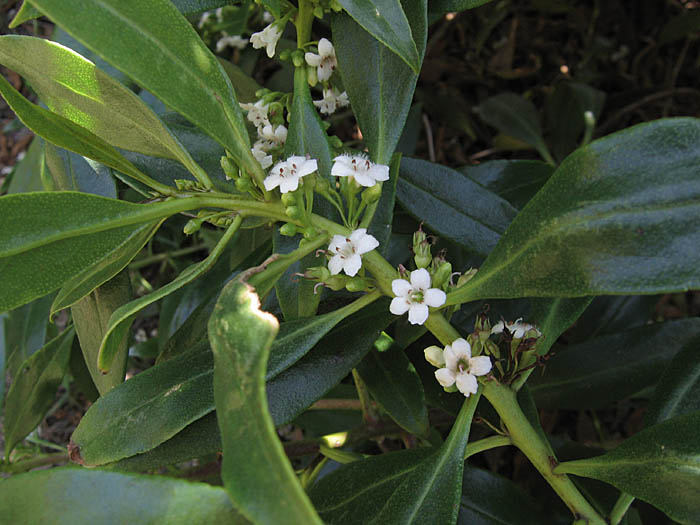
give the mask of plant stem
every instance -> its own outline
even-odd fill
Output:
[[[207,249],[207,245],[201,244],[199,245],[192,246],[169,252],[157,254],[139,259],[134,261],[129,265],[129,269],[135,270],[169,259],[183,256]]]
[[[484,451],[503,446],[513,445],[513,442],[509,436],[495,435],[468,444],[465,451],[464,458],[465,460],[471,456]]]
[[[483,393],[498,413],[507,428],[513,444],[521,450],[569,508],[577,519],[583,519],[592,524],[605,525],[605,521],[582,495],[567,475],[561,474],[554,474],[553,469],[558,464],[548,445],[544,442],[525,416],[517,402],[515,391],[495,381],[483,384]]]
[[[635,497],[626,493],[622,493],[618,499],[610,513],[609,517],[609,521],[611,525],[618,525],[625,515],[631,505],[635,499]]]
[[[26,472],[35,468],[67,462],[69,461],[69,457],[67,453],[64,452],[60,453],[55,453],[31,458],[14,463],[2,464],[0,471],[11,473],[19,473]]]
[[[309,0],[299,0],[298,9],[298,13],[295,22],[297,34],[297,47],[301,48],[310,40],[313,20],[313,3]]]

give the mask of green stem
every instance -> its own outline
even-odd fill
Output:
[[[295,22],[297,33],[297,48],[303,48],[306,43],[310,40],[313,20],[313,4],[311,0],[299,0],[298,9],[298,13]]]
[[[168,259],[175,258],[195,253],[199,251],[206,250],[208,246],[201,244],[173,251],[171,252],[161,253],[135,260],[129,265],[129,269],[136,270]]]
[[[635,497],[626,493],[622,493],[618,499],[610,513],[609,521],[611,525],[618,525],[621,521],[625,515],[631,505],[635,499]]]
[[[35,468],[67,462],[70,460],[68,454],[64,452],[47,455],[29,458],[29,459],[9,464],[3,464],[0,467],[0,471],[17,474],[18,473],[26,472]]]
[[[511,438],[508,436],[495,435],[497,436],[491,436],[468,444],[465,451],[464,458],[466,460],[471,456],[484,451],[503,446],[513,445]]]
[[[567,475],[561,474],[556,474],[552,471],[558,464],[549,447],[541,438],[525,416],[517,402],[515,391],[495,381],[490,381],[483,384],[483,393],[500,416],[507,429],[514,445],[520,449],[550,485],[578,519],[586,520],[592,524],[605,525],[605,521],[582,495]]]

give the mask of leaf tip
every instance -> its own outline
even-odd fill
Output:
[[[82,457],[80,453],[80,446],[76,444],[71,440],[68,445],[68,451],[70,460],[75,463],[85,466],[85,462]]]

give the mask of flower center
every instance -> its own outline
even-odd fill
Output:
[[[354,245],[349,238],[346,238],[346,243],[341,247],[337,247],[336,249],[340,256],[344,259],[352,256],[355,254],[356,250]]]
[[[422,290],[414,290],[410,295],[411,301],[414,303],[422,303],[424,299],[424,295]]]
[[[470,365],[469,360],[465,359],[460,359],[457,364],[457,367],[460,372],[468,372],[470,368]]]

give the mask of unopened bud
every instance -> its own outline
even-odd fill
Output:
[[[367,284],[364,278],[357,276],[355,276],[347,281],[346,286],[347,291],[352,292],[358,292],[363,291],[367,288]]]
[[[329,143],[333,148],[337,149],[341,149],[343,148],[343,144],[342,140],[338,137],[334,135],[330,137],[329,138]]]
[[[424,349],[424,353],[425,359],[432,365],[438,368],[443,368],[445,365],[444,354],[444,350],[434,345]]]
[[[282,50],[278,55],[278,58],[285,61],[290,59],[291,55],[291,50],[287,49],[284,49],[286,50]]]
[[[413,238],[413,243],[414,261],[418,269],[419,268],[426,268],[432,263],[432,257],[430,248],[430,244],[427,239],[427,236],[419,226],[419,230],[414,233]]]
[[[318,80],[316,68],[312,67],[308,67],[310,68],[306,68],[307,76],[307,80],[308,84],[312,87],[316,85],[318,82]]]
[[[249,191],[252,186],[251,180],[248,177],[242,176],[235,179],[235,183],[236,189],[243,193]]]
[[[284,114],[284,106],[279,102],[273,102],[269,104],[268,111],[268,117],[271,123],[275,128],[280,125],[285,125]]]
[[[295,67],[300,67],[304,65],[305,63],[304,53],[301,49],[297,49],[291,52],[292,63],[293,63]]]
[[[457,282],[457,287],[463,286],[465,284],[473,278],[476,274],[478,270],[478,269],[474,268],[470,268],[469,270],[462,274],[459,278]]]
[[[310,227],[305,228],[303,232],[304,238],[307,239],[311,239],[317,236],[319,234],[318,233],[314,228],[309,226]]]
[[[319,5],[318,5],[314,8],[313,13],[316,18],[322,19],[323,17],[324,12],[322,7]]]
[[[330,190],[330,182],[326,178],[322,177],[318,177],[315,183],[314,190],[318,193],[322,195],[327,195]]]
[[[285,207],[285,211],[286,215],[292,219],[296,220],[302,217],[302,211],[296,206],[290,206],[286,208]]]
[[[239,171],[237,166],[231,161],[231,159],[226,156],[221,156],[220,163],[222,168],[225,174],[227,180],[235,179],[238,175]]]
[[[439,265],[436,270],[433,274],[432,279],[432,287],[440,289],[445,288],[449,282],[450,277],[452,274],[452,267],[451,263],[443,260]]]
[[[341,275],[334,275],[323,281],[325,285],[329,288],[334,291],[338,291],[344,289],[349,278],[349,277]]]
[[[330,278],[331,276],[330,272],[327,267],[323,266],[315,267],[308,268],[304,274],[305,277],[312,279],[318,280],[324,282]]]
[[[190,235],[200,230],[203,221],[200,219],[191,219],[184,225],[183,231],[186,235]]]
[[[361,197],[363,202],[368,205],[373,203],[379,200],[381,196],[382,188],[380,184],[374,184],[374,185],[364,190]]]
[[[285,236],[292,237],[297,234],[297,226],[291,223],[287,223],[283,225],[282,225],[279,230],[280,234]]]
[[[282,194],[281,199],[282,203],[286,206],[294,206],[296,203],[297,198],[295,192],[288,192]]]

